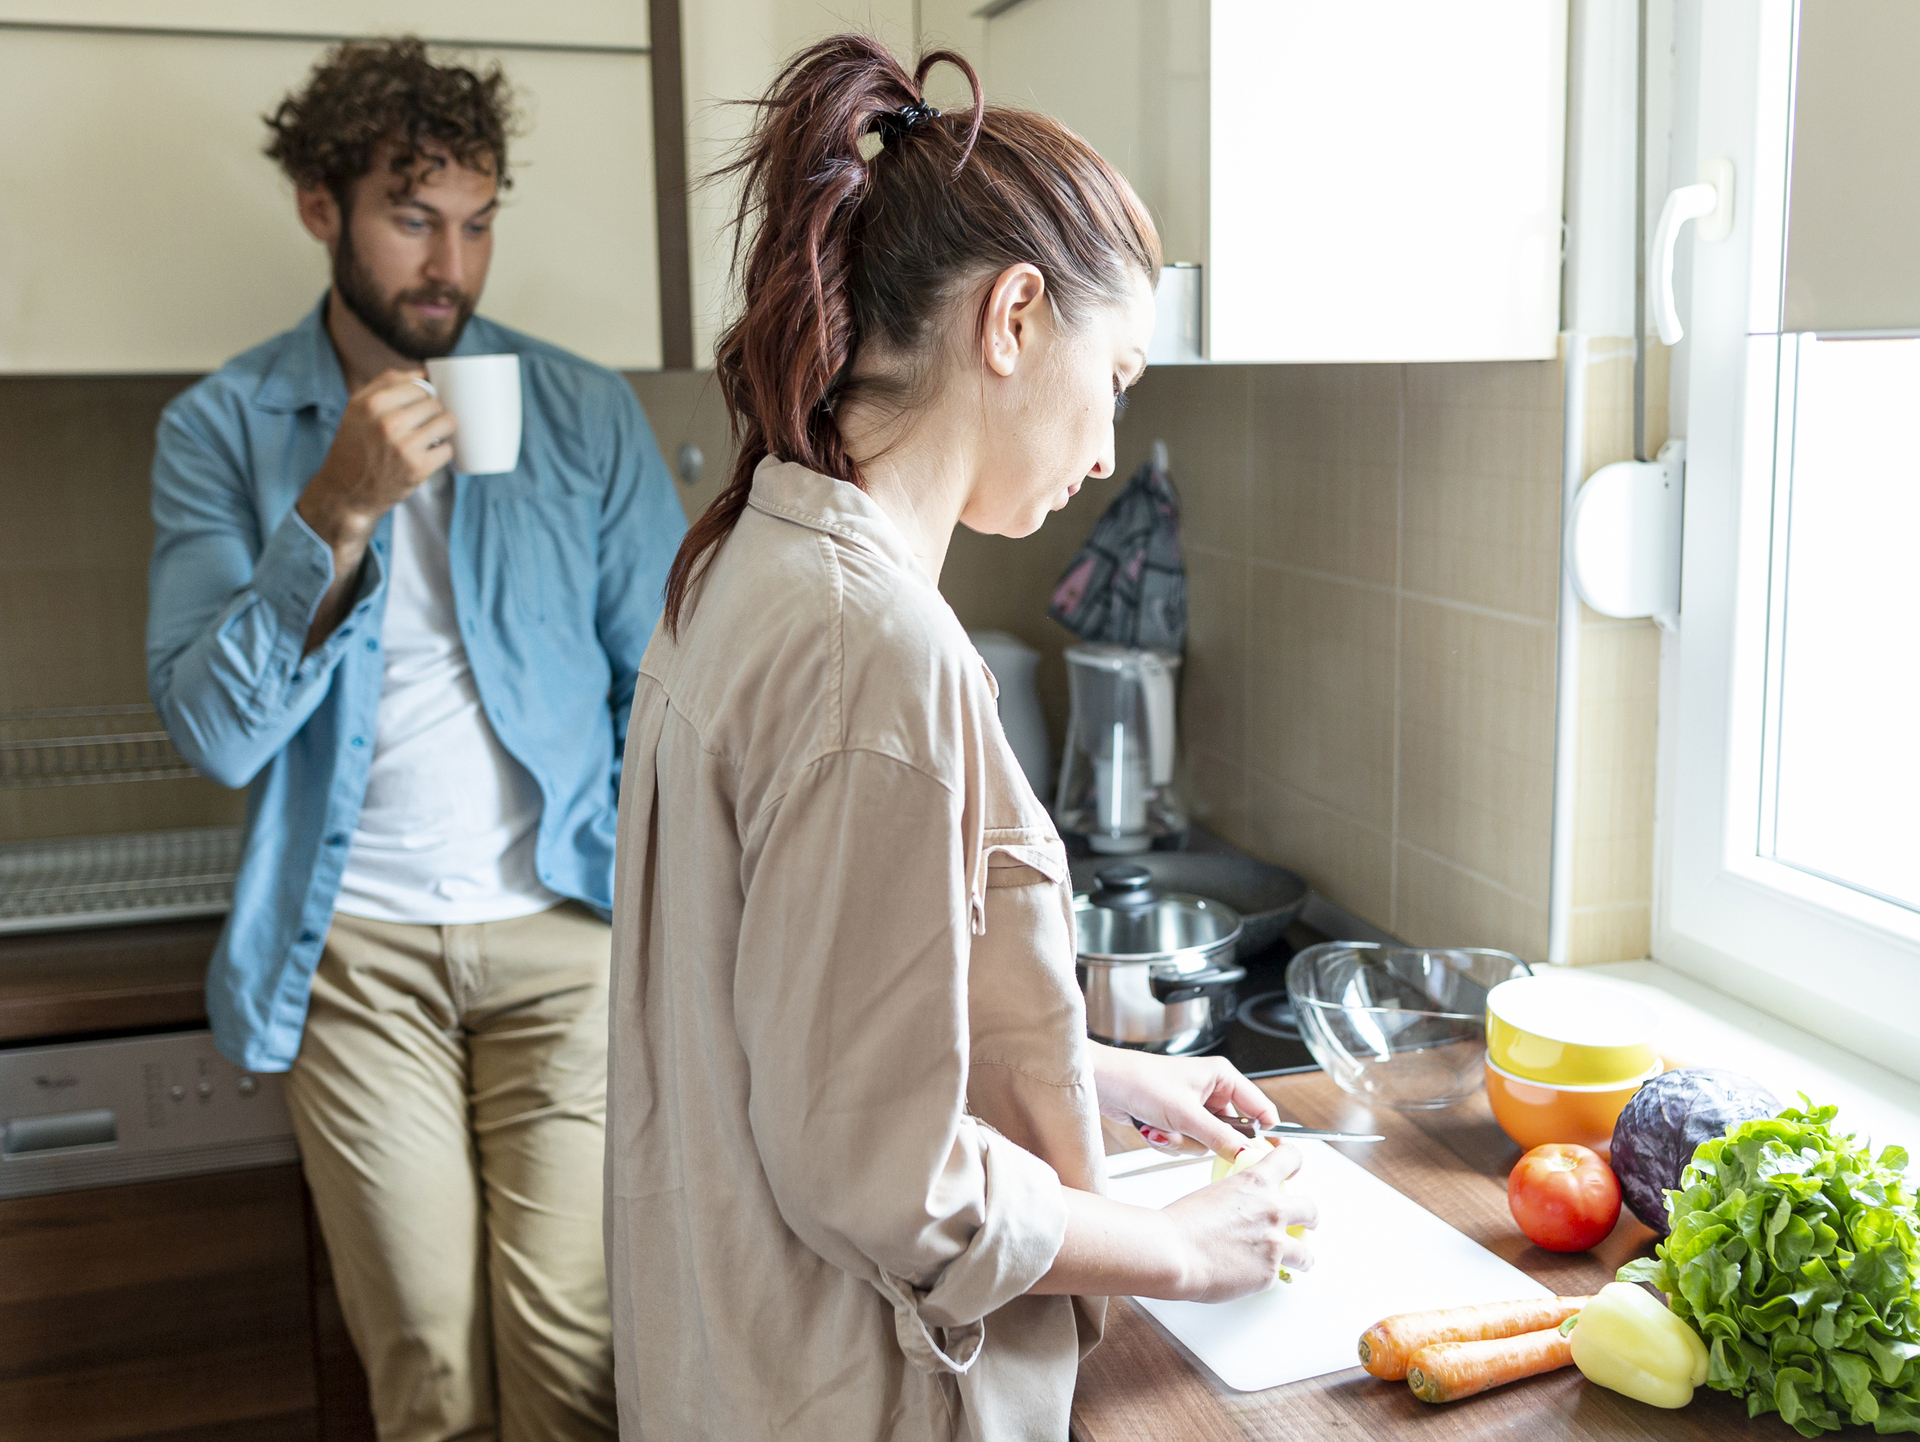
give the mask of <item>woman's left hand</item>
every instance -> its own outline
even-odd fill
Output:
[[[1146,1138],[1160,1150],[1191,1153],[1195,1149],[1183,1140],[1187,1138],[1220,1155],[1232,1157],[1247,1139],[1219,1119],[1230,1110],[1266,1126],[1278,1121],[1277,1109],[1265,1095],[1225,1059],[1217,1057],[1170,1057],[1092,1044],[1097,1095],[1103,1116],[1131,1124],[1137,1121],[1170,1136]]]

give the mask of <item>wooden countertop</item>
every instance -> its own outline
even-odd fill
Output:
[[[204,1024],[204,976],[222,923],[216,918],[0,937],[0,1043],[57,1039],[106,1032]]]
[[[1382,1382],[1354,1369],[1258,1393],[1235,1393],[1218,1384],[1180,1345],[1128,1301],[1115,1298],[1108,1307],[1105,1339],[1080,1368],[1072,1421],[1075,1442],[1241,1442],[1246,1439],[1423,1437],[1450,1442],[1501,1436],[1677,1442],[1738,1437],[1790,1438],[1793,1433],[1775,1418],[1747,1419],[1744,1403],[1702,1387],[1689,1407],[1674,1412],[1653,1408],[1591,1385],[1570,1368],[1439,1407],[1419,1402],[1403,1383]],[[1518,1231],[1506,1206],[1505,1179],[1520,1150],[1498,1130],[1483,1093],[1453,1108],[1421,1114],[1370,1109],[1318,1072],[1261,1081],[1284,1118],[1312,1126],[1385,1133],[1385,1143],[1342,1146],[1343,1152],[1492,1252],[1562,1295],[1588,1295],[1606,1283],[1626,1260],[1649,1253],[1653,1234],[1625,1210],[1613,1234],[1589,1254],[1553,1254],[1532,1246]],[[1109,1131],[1110,1151],[1141,1144],[1137,1138]]]

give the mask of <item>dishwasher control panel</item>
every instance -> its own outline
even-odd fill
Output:
[[[0,1198],[291,1161],[296,1155],[280,1075],[246,1072],[218,1054],[209,1031],[200,1030],[79,1043],[0,1050]]]

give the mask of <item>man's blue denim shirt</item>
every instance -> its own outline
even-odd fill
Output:
[[[391,516],[375,531],[349,615],[319,649],[302,657],[310,622],[333,577],[331,551],[293,509],[327,452],[349,396],[322,319],[325,301],[293,329],[238,357],[173,401],[161,417],[153,476],[154,551],[146,651],[151,695],[175,744],[196,768],[225,785],[249,787],[246,830],[233,904],[210,967],[206,1001],[218,1046],[231,1060],[256,1071],[286,1070],[299,1050],[310,990],[366,787],[383,677],[382,635]],[[509,474],[456,478],[450,561],[456,610],[478,693],[499,740],[536,780],[544,800],[536,847],[538,876],[549,889],[606,912],[611,904],[618,770],[639,663],[661,611],[664,580],[687,523],[643,411],[620,375],[476,316],[467,325],[454,354],[520,354],[524,421],[520,465]]]

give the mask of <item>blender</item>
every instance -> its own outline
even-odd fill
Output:
[[[1090,850],[1102,854],[1127,854],[1182,844],[1189,820],[1173,789],[1175,753],[1175,676],[1180,664],[1179,656],[1150,650],[1100,644],[1078,644],[1067,648],[1071,712],[1055,807],[1057,823],[1064,833],[1084,838]]]

